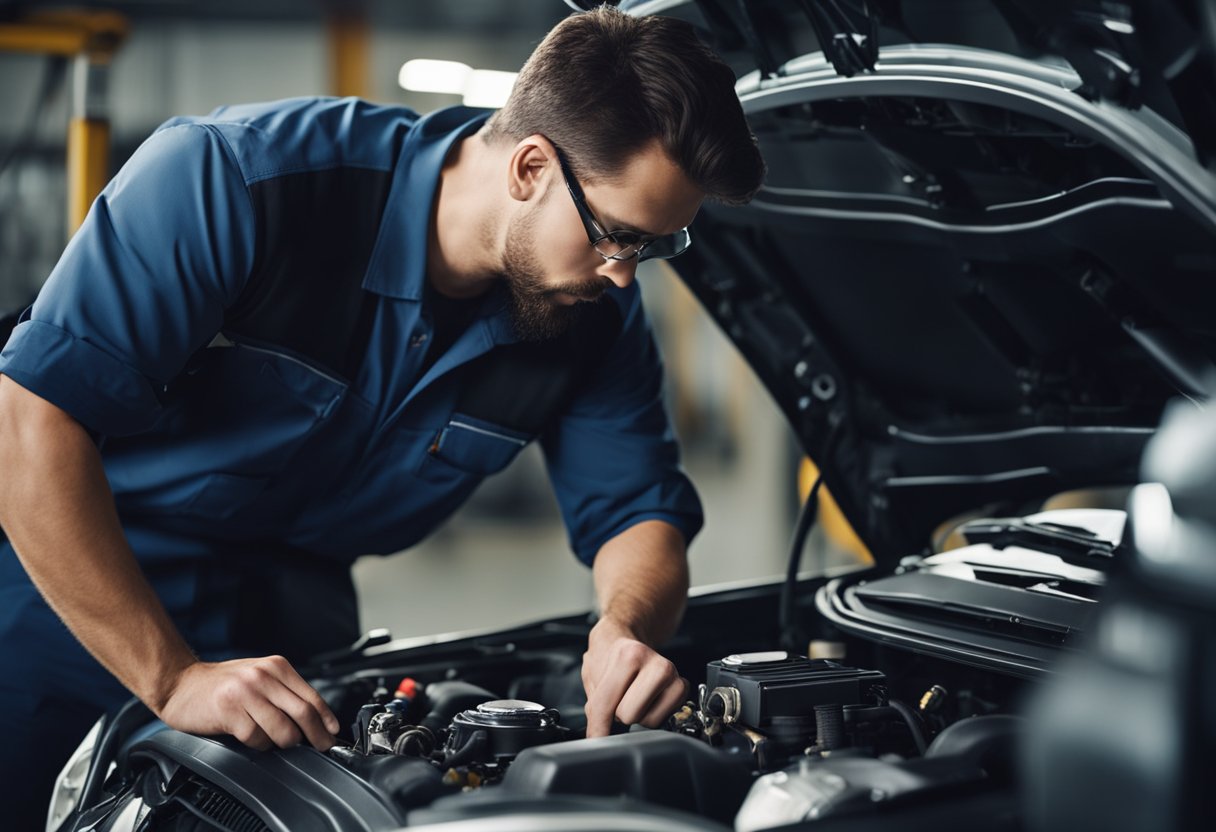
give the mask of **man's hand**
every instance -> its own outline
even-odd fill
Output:
[[[600,548],[592,568],[601,617],[588,636],[588,649],[583,658],[582,679],[587,695],[587,738],[609,735],[614,715],[626,724],[640,723],[648,727],[658,727],[687,696],[687,683],[677,673],[673,664],[652,649],[671,636],[683,612],[688,585],[688,574],[683,535],[677,528],[661,520],[646,520],[630,527],[609,540]]]
[[[300,677],[287,660],[278,656],[213,663],[195,662],[184,669],[157,714],[165,723],[178,730],[205,735],[229,734],[255,749],[284,748],[296,745],[305,739],[317,750],[324,751],[334,745],[334,736],[340,727],[336,718],[315,690]]]
[[[588,651],[583,655],[582,680],[589,699],[586,708],[588,738],[606,736],[610,733],[613,717],[626,724],[640,723],[651,728],[659,727],[687,697],[688,683],[678,675],[672,663],[632,635],[628,630],[610,619],[601,619],[590,632]]]

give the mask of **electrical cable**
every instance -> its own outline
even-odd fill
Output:
[[[910,731],[918,752],[922,757],[926,753],[927,745],[923,724],[918,716],[909,705],[895,699],[889,699],[887,704],[900,715]]]
[[[14,160],[28,149],[33,142],[46,105],[53,97],[66,76],[67,60],[59,56],[52,56],[48,60],[42,76],[41,82],[29,115],[25,118],[25,125],[20,131],[12,146],[0,158],[0,177],[4,174]]]
[[[795,609],[795,595],[800,557],[804,544],[817,516],[818,500],[818,493],[822,485],[823,475],[821,470],[800,510],[790,546],[786,577],[781,593],[779,605],[779,616],[782,648],[797,655],[802,653],[804,639],[797,625]]]
[[[804,652],[807,640],[797,621],[796,599],[797,577],[803,548],[818,515],[818,496],[823,483],[823,470],[830,461],[841,422],[833,423],[822,447],[822,457],[818,475],[801,508],[790,544],[786,577],[781,592],[779,604],[780,645],[788,652],[799,655]]]

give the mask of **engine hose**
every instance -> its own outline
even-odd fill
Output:
[[[887,704],[898,713],[906,724],[911,734],[919,755],[924,756],[927,746],[924,727],[918,715],[906,704],[896,699],[889,699]]]
[[[393,752],[399,756],[429,757],[436,744],[434,736],[425,726],[415,726],[401,733],[393,743]]]
[[[459,712],[498,698],[495,694],[483,688],[461,681],[442,681],[428,684],[423,690],[430,709],[428,714],[418,723],[430,730],[433,735],[438,736],[444,731]]]

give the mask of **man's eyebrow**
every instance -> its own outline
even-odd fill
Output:
[[[600,216],[599,219],[608,226],[606,230],[611,232],[618,231],[629,231],[645,237],[656,237],[663,236],[642,230],[609,216]]]

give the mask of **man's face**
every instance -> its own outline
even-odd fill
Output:
[[[560,335],[573,322],[579,303],[596,301],[612,286],[626,287],[634,280],[637,258],[623,261],[605,260],[589,243],[587,232],[554,157],[548,169],[544,191],[509,221],[501,272],[510,292],[513,321],[519,338],[535,341]],[[669,234],[689,226],[705,196],[655,143],[634,156],[615,180],[598,179],[581,183],[588,207],[607,230],[631,230],[654,236]]]

